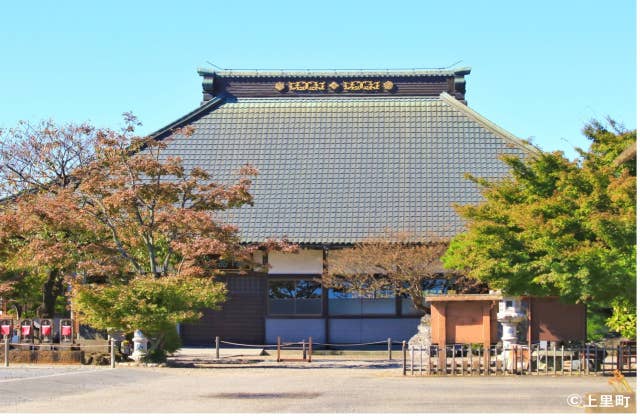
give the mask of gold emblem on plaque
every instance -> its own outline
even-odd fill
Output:
[[[308,80],[297,80],[284,82],[280,81],[275,83],[274,88],[279,92],[320,92],[329,89],[335,92],[360,92],[365,91],[369,92],[382,91],[380,90],[390,91],[394,89],[395,85],[392,81],[388,80],[384,82],[372,80],[364,80],[332,81],[328,83],[326,81]]]
[[[322,91],[326,90],[326,82],[322,81],[323,82],[317,81],[293,81],[288,83],[289,91]]]
[[[379,81],[363,80],[365,81],[357,80],[351,81],[343,81],[343,89],[346,91],[375,91],[380,89],[381,84]]]

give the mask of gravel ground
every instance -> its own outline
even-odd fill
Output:
[[[582,409],[571,407],[566,403],[568,395],[592,392],[611,392],[612,388],[604,377],[403,377],[396,365],[382,365],[380,361],[330,361],[278,364],[271,362],[240,366],[224,365],[206,368],[157,368],[121,367],[114,369],[95,367],[20,367],[0,368],[0,411],[17,413],[60,412],[122,412],[127,413],[150,412],[227,412],[267,413],[296,412],[362,413],[381,412],[412,413],[435,412],[516,412],[520,413],[551,412],[581,413]],[[635,377],[628,380],[635,387]]]

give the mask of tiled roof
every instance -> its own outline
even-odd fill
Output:
[[[628,147],[613,161],[614,165],[619,165],[625,162],[627,162],[635,158],[636,158],[637,150],[637,146],[635,141],[633,144],[632,144]]]
[[[232,181],[238,167],[249,162],[260,170],[252,191],[256,205],[235,210],[225,216],[239,225],[243,239],[248,242],[259,242],[267,238],[287,237],[292,242],[311,244],[345,244],[382,234],[385,229],[449,237],[465,227],[452,208],[453,203],[475,203],[482,199],[475,184],[464,179],[465,173],[494,179],[507,176],[507,168],[497,157],[503,154],[525,155],[536,150],[484,119],[446,93],[439,97],[299,99],[291,98],[222,100],[216,106],[206,105],[186,118],[196,130],[190,138],[175,136],[163,153],[182,156],[186,167],[199,166],[211,172],[215,180]]]

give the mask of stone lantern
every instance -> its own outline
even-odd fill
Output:
[[[147,346],[148,340],[143,334],[141,330],[137,330],[134,332],[133,343],[134,351],[129,357],[135,361],[138,362],[146,355],[147,351]]]
[[[517,342],[517,325],[527,317],[522,309],[521,300],[514,297],[504,297],[499,304],[499,311],[497,314],[497,320],[502,326],[502,335],[501,339],[503,344],[503,357],[508,369],[512,368],[511,363],[512,359],[511,354],[512,348]]]

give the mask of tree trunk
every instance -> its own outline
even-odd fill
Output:
[[[54,269],[49,272],[48,278],[43,287],[43,303],[41,309],[40,317],[45,318],[53,318],[55,314],[55,306],[57,299],[63,292],[63,280],[60,274],[60,270]]]

